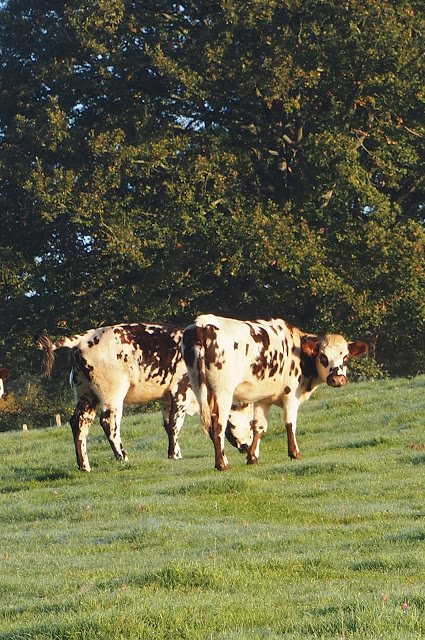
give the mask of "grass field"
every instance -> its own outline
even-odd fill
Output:
[[[88,448],[93,470],[89,475],[77,471],[69,425],[39,431],[1,433],[0,640],[189,639],[239,640],[320,638],[338,640],[414,639],[425,637],[425,507],[425,375],[411,380],[401,379],[352,384],[341,390],[321,388],[300,410],[298,436],[302,459],[293,463],[286,457],[286,439],[279,410],[273,411],[257,467],[246,467],[245,458],[229,445],[226,449],[233,469],[225,474],[214,470],[213,446],[201,430],[197,417],[188,419],[181,435],[182,461],[166,460],[167,445],[159,414],[142,414],[124,419],[123,444],[132,461],[127,464],[117,464],[98,423],[93,426]]]

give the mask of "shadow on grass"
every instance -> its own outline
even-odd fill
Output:
[[[418,528],[409,530],[396,535],[392,535],[387,537],[388,540],[392,542],[412,542],[412,543],[425,541],[425,529],[423,526]]]
[[[249,477],[245,478],[236,477],[228,473],[217,475],[216,477],[197,479],[189,483],[184,483],[179,487],[165,488],[159,491],[159,493],[170,495],[178,494],[181,495],[215,495],[237,493],[245,491],[249,489],[251,482]]]
[[[370,438],[346,443],[342,448],[353,449],[359,449],[363,448],[376,447],[382,445],[386,445],[397,444],[397,439],[385,436],[375,436]]]
[[[194,590],[205,589],[211,591],[221,591],[229,587],[228,583],[226,579],[227,573],[220,568],[209,566],[187,566],[180,564],[174,564],[162,568],[157,571],[146,572],[139,575],[128,576],[124,581],[117,579],[96,585],[96,589],[100,591],[116,592],[129,587],[134,587],[141,589],[166,590],[164,591],[177,590],[188,592]]]
[[[344,476],[349,472],[365,472],[369,470],[370,466],[367,461],[357,460],[348,463],[341,461],[328,461],[304,462],[299,460],[295,463],[292,463],[288,466],[278,466],[271,471],[271,474],[276,475],[282,474],[288,477],[292,475],[296,477],[321,475],[330,474],[334,476]]]
[[[410,446],[411,452],[404,454],[400,457],[400,461],[405,464],[420,465],[425,465],[425,452],[416,446]]]
[[[14,467],[13,470],[14,475],[23,482],[50,482],[52,481],[67,480],[75,476],[75,473],[65,469],[55,469],[50,467],[46,468],[37,468],[33,469]],[[10,491],[15,491],[18,489],[15,487]],[[6,491],[8,490],[3,488],[2,491]],[[22,489],[21,485],[20,489]]]

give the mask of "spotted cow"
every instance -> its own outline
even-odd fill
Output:
[[[120,426],[124,404],[134,404],[158,401],[160,405],[165,429],[168,436],[168,458],[181,459],[181,451],[178,439],[186,413],[192,415],[199,412],[199,405],[191,388],[181,350],[182,329],[171,325],[160,323],[134,323],[101,327],[70,337],[64,337],[53,343],[49,337],[42,335],[36,337],[36,345],[44,351],[45,374],[50,375],[53,367],[55,350],[65,347],[71,350],[71,368],[70,383],[75,395],[76,406],[70,421],[74,439],[78,468],[90,472],[90,466],[87,454],[87,438],[89,429],[95,417],[97,408],[101,404],[100,422],[117,459],[128,460],[121,441]],[[252,433],[240,428],[240,424],[249,409],[236,408],[227,427],[229,438],[233,437],[233,443],[242,452],[252,443]],[[249,425],[250,416],[246,419]]]
[[[301,331],[281,319],[250,321],[242,321],[211,315],[202,315],[183,332],[182,349],[192,387],[200,404],[202,425],[213,441],[215,450],[215,467],[220,470],[230,469],[224,449],[224,435],[227,416],[232,404],[254,403],[254,415],[250,426],[253,433],[251,445],[247,449],[247,464],[254,464],[258,461],[260,441],[267,429],[268,414],[271,404],[283,408],[287,437],[289,458],[299,458],[300,454],[296,439],[297,416],[299,405],[310,397],[319,384],[326,382],[330,387],[341,387],[347,383],[346,370],[348,358],[368,352],[367,344],[359,341],[347,342],[341,335],[331,334],[322,337]]]
[[[8,378],[10,374],[8,370],[4,367],[0,367],[0,396],[1,398],[4,393],[4,381]]]

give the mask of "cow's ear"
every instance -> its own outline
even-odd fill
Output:
[[[354,357],[362,355],[368,352],[368,346],[366,343],[359,341],[355,341],[348,344],[348,348],[350,357]]]
[[[5,368],[0,368],[0,379],[6,380],[9,376],[10,375],[9,371]]]
[[[309,339],[304,342],[302,342],[301,347],[301,351],[308,356],[311,357],[317,356],[319,349],[318,343],[312,339]]]

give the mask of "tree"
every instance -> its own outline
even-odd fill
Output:
[[[37,355],[31,345],[33,334],[42,329],[54,335],[83,330],[91,325],[137,319],[188,322],[197,312],[214,311],[239,317],[282,316],[311,331],[338,330],[347,335],[368,338],[378,360],[395,372],[423,372],[424,279],[424,105],[422,55],[424,44],[425,11],[419,2],[403,0],[320,0],[189,1],[185,3],[117,0],[68,1],[53,9],[48,2],[9,0],[1,10],[0,34],[2,95],[0,104],[1,306],[0,328],[4,360],[13,361],[14,376],[34,365]]]

